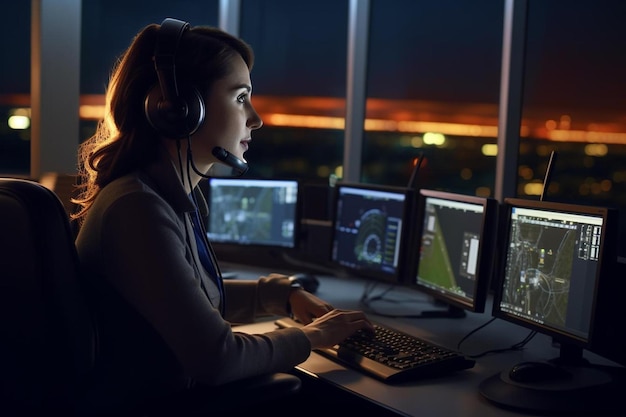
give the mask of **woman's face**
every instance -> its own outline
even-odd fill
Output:
[[[244,154],[248,149],[251,139],[251,131],[262,127],[262,121],[251,103],[252,87],[249,70],[243,59],[238,55],[231,60],[231,69],[226,77],[214,82],[209,94],[205,99],[206,113],[204,123],[191,138],[194,160],[199,170],[205,172],[210,168],[211,164],[218,161],[212,154],[213,147],[219,146],[225,149],[239,159],[245,161]]]

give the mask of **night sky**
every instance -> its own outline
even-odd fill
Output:
[[[400,99],[408,98],[441,101],[467,101],[493,103],[498,101],[503,7],[493,0],[443,0],[431,1],[399,0],[373,0],[371,12],[372,34],[369,55],[368,94],[373,97]],[[525,103],[531,106],[564,107],[584,107],[615,112],[626,108],[626,83],[623,75],[626,71],[626,2],[622,0],[530,0],[529,4]],[[256,94],[344,96],[345,87],[348,2],[329,0],[302,2],[287,0],[269,0],[262,8],[257,0],[243,0],[240,35],[254,47],[258,59],[252,75]],[[170,0],[90,0],[83,3],[83,29],[81,92],[88,94],[103,94],[112,64],[141,27],[172,15],[196,24],[217,25],[217,1],[195,0],[177,1],[174,6]],[[30,1],[15,1],[2,5],[8,16],[0,29],[0,50],[3,56],[0,66],[0,94],[29,92],[29,71]]]

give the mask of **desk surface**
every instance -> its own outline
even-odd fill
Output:
[[[414,416],[453,416],[460,417],[519,416],[524,414],[496,407],[479,394],[479,384],[484,380],[521,361],[550,359],[558,356],[559,352],[548,337],[538,334],[526,346],[524,350],[490,354],[477,358],[473,368],[442,377],[394,385],[388,385],[339,364],[313,352],[308,359],[297,367],[299,371],[376,403],[401,415]],[[521,341],[529,334],[529,330],[501,320],[495,320],[467,338],[459,348],[458,343],[467,335],[492,319],[489,298],[485,313],[469,313],[463,318],[393,318],[385,315],[413,314],[423,309],[433,308],[430,299],[425,295],[404,287],[395,287],[382,299],[371,306],[386,316],[369,313],[369,317],[373,320],[460,351],[467,355],[474,355],[489,350],[508,347]],[[316,295],[338,308],[351,309],[363,309],[359,302],[361,296],[367,288],[373,294],[381,293],[389,288],[389,284],[379,283],[372,289],[372,283],[364,280],[318,275],[320,285]],[[260,333],[275,329],[274,318],[248,325],[238,326],[236,330],[250,333]],[[260,268],[238,267],[238,279],[255,279],[263,272]],[[594,363],[612,364],[586,351],[585,355]]]

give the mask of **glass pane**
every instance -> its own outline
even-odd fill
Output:
[[[0,27],[0,55],[2,59],[0,66],[0,175],[28,176],[30,172],[30,56],[31,49],[30,42],[31,1],[12,1],[2,5],[6,17]]]
[[[503,21],[503,3],[489,0],[464,1],[454,0],[394,0],[392,8],[386,0],[372,0],[365,131],[363,144],[362,181],[395,185],[408,185],[416,156],[422,151],[424,157],[417,179],[420,187],[482,195],[494,195],[495,165]]]
[[[626,168],[623,163],[626,155],[626,96],[624,43],[626,39],[626,2],[618,0],[551,2],[531,0],[528,9],[527,51],[524,87],[522,133],[519,159],[518,196],[530,198],[539,198],[550,154],[553,150],[557,152],[551,182],[545,194],[546,199],[593,205],[626,207]],[[626,230],[621,226],[621,240],[626,239]]]
[[[253,91],[253,102],[265,125],[253,134],[253,142],[246,156],[250,164],[250,176],[300,178],[328,183],[328,176],[342,164],[343,152],[345,106],[348,2],[332,0],[301,1],[281,0],[243,0],[241,4],[241,23],[240,36],[254,48],[256,57],[252,73]]]

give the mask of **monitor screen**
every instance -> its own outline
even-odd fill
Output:
[[[251,179],[233,178],[210,178],[208,182],[208,203],[209,207],[208,228],[208,237],[212,242],[242,245],[254,245],[273,246],[287,248],[296,248],[298,244],[299,220],[299,183],[295,180]]]
[[[621,335],[626,327],[623,310],[624,279],[615,276],[617,215],[613,209],[552,202],[507,198],[503,203],[502,242],[503,251],[497,271],[498,282],[495,287],[493,316],[551,337],[559,347],[558,357],[516,364],[480,383],[481,394],[498,405],[516,408],[535,413],[592,413],[621,404],[621,394],[615,395],[616,386],[608,367],[596,367],[583,356],[583,350],[588,350],[611,360],[624,360],[624,339]],[[524,375],[534,375],[532,380]]]
[[[347,272],[360,277],[370,278],[393,282],[399,281],[402,272],[404,243],[406,238],[406,222],[407,208],[410,204],[409,189],[368,184],[356,184],[338,183],[336,187],[331,248],[331,261],[344,268]]]
[[[508,199],[506,203],[507,226],[504,247],[506,251],[499,273],[502,279],[496,291],[497,300],[493,310],[496,315],[566,340],[576,342],[582,346],[587,346],[591,339],[594,309],[603,258],[603,244],[607,218],[606,210],[596,208],[568,207],[545,203],[534,204],[529,202]]]
[[[409,255],[413,262],[409,285],[430,295],[443,305],[444,309],[437,309],[423,312],[423,316],[444,317],[463,317],[466,311],[483,312],[493,270],[496,232],[498,213],[498,204],[496,199],[424,189],[420,189],[418,196],[418,203],[414,209],[417,221],[414,228],[412,250],[416,252]]]

